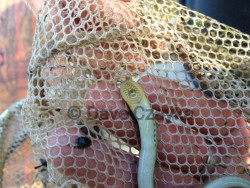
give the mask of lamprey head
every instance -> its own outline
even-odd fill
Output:
[[[121,84],[120,91],[123,98],[130,107],[130,108],[134,108],[135,107],[143,101],[141,100],[145,100],[145,96],[144,92],[140,86],[140,85],[133,81],[129,80],[127,81],[125,81]]]

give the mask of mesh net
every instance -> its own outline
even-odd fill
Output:
[[[31,59],[28,70],[28,94],[22,109],[23,121],[30,136],[36,164],[47,162],[47,168],[41,172],[40,178],[50,187],[136,187],[140,144],[139,128],[131,112],[122,99],[119,91],[120,83],[127,79],[132,79],[141,85],[153,108],[158,131],[157,156],[154,179],[156,187],[199,187],[221,176],[236,175],[250,180],[249,171],[249,148],[250,142],[249,129],[250,63],[249,36],[241,32],[171,1],[155,0],[134,1],[100,0],[47,0],[38,15]],[[81,148],[78,137],[87,137],[91,142],[89,147]]]
[[[42,182],[37,172],[34,168],[36,165],[33,153],[32,154],[31,142],[27,134],[27,132],[24,128],[22,124],[21,109],[23,104],[23,100],[14,104],[7,109],[0,117],[0,144],[1,148],[0,159],[0,187],[6,188],[19,187],[21,188],[30,187],[31,184],[35,187],[42,187]]]

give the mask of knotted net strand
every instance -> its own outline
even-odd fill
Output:
[[[152,106],[158,129],[157,157],[154,180],[157,187],[199,187],[221,176],[236,175],[249,180],[249,119],[250,107],[249,103],[250,89],[250,59],[249,36],[219,22],[171,1],[156,0],[132,1],[128,2],[113,0],[47,0],[38,14],[31,58],[28,70],[28,94],[22,109],[23,121],[29,134],[37,165],[41,159],[47,160],[47,187],[137,187],[137,171],[140,147],[139,129],[137,123],[121,97],[119,90],[120,83],[127,79],[132,79],[142,86]],[[76,141],[79,136],[87,136],[93,142],[89,147],[82,149],[77,147]]]

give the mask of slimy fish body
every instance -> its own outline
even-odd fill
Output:
[[[139,188],[154,188],[154,170],[156,158],[156,144],[157,138],[156,131],[156,124],[153,118],[149,118],[149,113],[152,113],[152,109],[148,100],[145,95],[143,90],[140,85],[133,81],[129,80],[122,83],[120,88],[121,94],[123,98],[130,108],[135,116],[138,122],[140,131],[141,143],[141,147],[139,160],[138,175],[138,182]]]

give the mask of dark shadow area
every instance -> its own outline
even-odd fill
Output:
[[[247,34],[250,34],[250,1],[244,0],[179,0],[179,3],[188,7],[193,10],[197,11],[215,19],[219,21],[220,22],[235,28]]]

